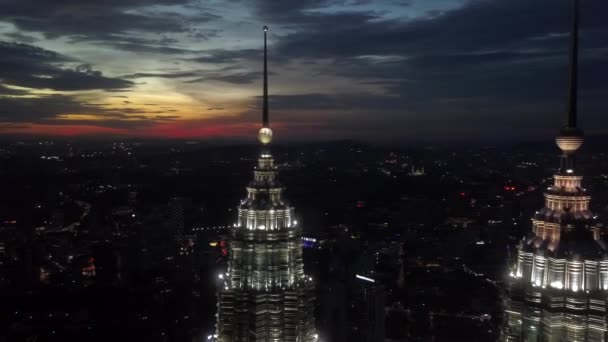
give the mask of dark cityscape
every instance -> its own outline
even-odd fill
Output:
[[[519,342],[608,341],[608,140],[602,79],[606,77],[607,25],[598,18],[607,4],[599,0],[343,1],[228,1],[136,0],[95,3],[0,0],[0,87],[0,342],[143,341],[174,342],[339,342],[486,341]],[[475,37],[481,49],[467,54],[464,39],[444,55],[419,55],[377,37],[393,35],[429,51],[434,50],[415,37],[437,37],[440,44],[451,39],[432,25],[453,27],[458,33],[481,30],[498,14],[515,16],[513,25]],[[512,92],[489,86],[475,77],[463,79],[462,91],[446,80],[446,73],[482,74],[499,82],[521,82]],[[345,32],[359,33],[358,20],[371,31],[368,43],[350,40]],[[115,62],[124,52],[140,56],[141,70],[133,58],[120,67]],[[435,90],[417,77],[426,72],[440,82]],[[529,22],[516,16],[527,11],[545,15]],[[315,41],[320,25],[327,25],[328,40]],[[209,43],[179,51],[191,38]],[[104,74],[81,57],[87,56],[111,72]],[[306,76],[318,84],[319,92],[307,90]],[[509,79],[501,68],[523,67]],[[494,52],[484,39],[503,40]],[[471,29],[458,26],[472,18],[480,19]],[[200,69],[184,71],[188,63],[201,63]],[[502,101],[510,97],[520,104],[506,107]],[[536,73],[539,79],[526,84],[524,78]],[[353,57],[345,50],[363,49]],[[319,47],[318,56],[304,50]],[[339,78],[359,78],[353,84]],[[362,75],[381,71],[377,78]],[[215,20],[214,29],[202,25]],[[546,92],[534,88],[546,83]]]

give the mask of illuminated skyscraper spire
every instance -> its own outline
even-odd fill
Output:
[[[608,337],[608,249],[602,233],[604,228],[590,209],[591,196],[582,185],[582,176],[575,166],[575,153],[583,143],[583,131],[577,127],[577,78],[579,11],[579,0],[572,0],[574,5],[570,53],[570,74],[566,125],[561,130],[556,139],[557,144],[562,151],[561,166],[554,176],[554,183],[544,192],[545,204],[532,218],[532,231],[519,243],[516,261],[511,269],[509,281],[509,292],[502,337],[502,341],[573,341],[606,342]]]
[[[567,117],[566,124],[561,130],[556,139],[556,143],[562,151],[561,173],[574,169],[575,165],[575,159],[574,155],[583,143],[583,131],[577,127],[578,85],[578,48],[579,26],[579,0],[573,0],[573,14],[571,36],[570,56],[569,79],[569,87],[567,107]]]
[[[570,60],[570,69],[569,90],[568,107],[567,111],[568,115],[567,123],[567,127],[572,128],[577,128],[577,103],[578,81],[578,53],[579,19],[579,0],[573,0],[573,15],[571,35]]]
[[[218,276],[222,285],[218,292],[218,307],[216,340],[220,342],[316,342],[318,338],[314,324],[314,282],[304,272],[304,266],[302,258],[302,232],[295,218],[294,210],[283,196],[284,188],[277,179],[278,171],[268,147],[272,139],[272,132],[269,126],[268,109],[266,34],[268,28],[264,25],[264,87],[263,124],[258,134],[258,140],[263,144],[257,165],[253,171],[253,178],[246,188],[247,196],[239,203],[237,220],[230,232],[229,252],[227,270]]]
[[[264,34],[264,63],[263,98],[263,127],[269,128],[268,97],[268,83],[267,60],[267,38],[268,26],[263,26]]]
[[[264,33],[264,72],[263,79],[264,77],[263,86],[263,114],[262,127],[258,134],[258,140],[264,145],[269,144],[272,140],[272,135],[273,133],[269,125],[269,119],[268,96],[268,81],[267,58],[267,37],[268,27],[264,25],[263,29]]]

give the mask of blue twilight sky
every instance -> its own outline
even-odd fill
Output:
[[[289,139],[361,139],[375,141],[510,141],[554,136],[565,116],[571,0],[157,0],[0,0],[0,134],[81,136],[89,135],[204,138],[233,138],[254,137],[260,116],[262,25],[270,25],[269,44],[271,120],[278,138]],[[608,0],[581,0],[580,123],[590,135],[607,133],[608,122],[605,118],[608,90],[604,82],[608,79]]]

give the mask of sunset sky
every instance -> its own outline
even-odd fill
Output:
[[[565,117],[565,95],[567,90],[568,36],[571,0],[278,0],[0,0],[0,134],[38,136],[87,136],[177,138],[254,138],[261,117],[262,25],[269,25],[270,115],[277,139],[358,139],[374,141],[496,141],[553,137]],[[590,135],[608,133],[607,109],[608,105],[608,0],[583,0],[581,13],[580,110],[581,124]]]

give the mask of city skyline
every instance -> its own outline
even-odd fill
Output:
[[[0,2],[0,160],[0,294],[0,341],[296,342],[525,341],[608,341],[608,133],[603,117],[608,26],[602,18],[608,6],[599,0],[112,0],[7,0]]]
[[[199,2],[183,0],[110,1],[101,5],[86,2],[38,3],[34,1],[5,1],[0,6],[5,15],[0,22],[3,79],[0,85],[0,135],[86,137],[90,136],[207,139],[245,139],[255,134],[260,107],[261,49],[254,35],[263,24],[271,25],[273,76],[270,102],[281,141],[327,139],[358,139],[374,141],[510,141],[530,137],[547,138],[561,125],[567,76],[560,72],[567,63],[568,1],[526,1],[498,0],[476,1],[303,1],[296,5],[263,1]],[[582,120],[589,135],[606,133],[608,128],[602,122],[601,102],[607,91],[600,79],[605,70],[608,25],[601,19],[607,5],[600,1],[583,1],[581,14],[584,18],[581,35],[580,107],[586,113]]]

